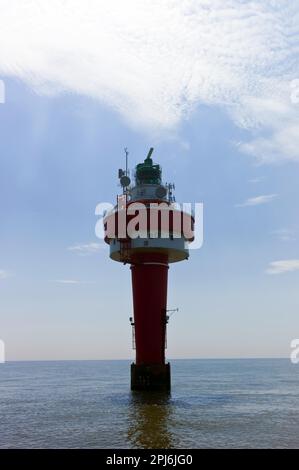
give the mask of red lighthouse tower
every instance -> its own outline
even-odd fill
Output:
[[[117,206],[104,217],[105,240],[110,246],[110,259],[126,264],[130,264],[132,277],[134,318],[130,318],[133,327],[136,347],[136,361],[131,366],[131,390],[170,390],[170,364],[165,361],[166,328],[168,319],[167,312],[167,285],[169,264],[189,258],[188,244],[193,240],[193,231],[194,219],[190,214],[181,210],[174,202],[173,191],[175,185],[162,183],[162,173],[160,165],[154,164],[151,156],[154,149],[151,148],[145,161],[137,165],[135,171],[135,183],[131,184],[126,164],[126,170],[119,170],[119,176],[123,191],[123,195],[119,196]]]

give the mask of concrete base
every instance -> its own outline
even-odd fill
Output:
[[[170,391],[171,386],[170,365],[169,363],[165,364],[141,365],[137,365],[133,363],[131,365],[131,390],[155,391],[164,390]]]

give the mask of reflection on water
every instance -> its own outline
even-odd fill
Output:
[[[128,439],[133,447],[150,448],[173,448],[174,444],[171,425],[172,419],[172,407],[169,392],[132,392],[129,408],[129,416]]]

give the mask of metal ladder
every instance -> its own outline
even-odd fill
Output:
[[[129,239],[124,239],[120,240],[120,259],[123,263],[127,263],[129,261],[130,257],[131,244],[131,240]]]

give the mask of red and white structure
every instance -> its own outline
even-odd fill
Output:
[[[131,265],[134,317],[130,319],[133,327],[136,351],[136,361],[131,366],[131,389],[136,390],[170,390],[170,364],[165,361],[166,328],[168,319],[167,310],[167,285],[169,264],[185,260],[189,257],[188,245],[193,239],[194,220],[191,214],[183,211],[174,204],[174,198],[172,193],[174,185],[162,183],[161,166],[153,164],[151,157],[153,149],[152,148],[144,162],[136,166],[135,177],[135,184],[131,184],[128,174],[128,170],[119,170],[119,177],[124,193],[118,197],[118,203],[113,210],[106,214],[104,218],[105,241],[110,245],[110,258],[115,261]]]

